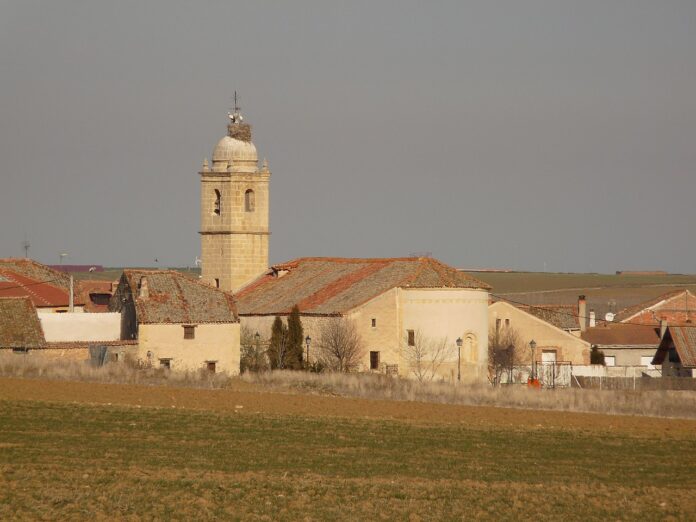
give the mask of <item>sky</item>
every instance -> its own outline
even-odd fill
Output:
[[[190,266],[199,254],[199,169],[225,131],[235,89],[246,121],[253,125],[255,146],[271,167],[271,264],[305,256],[398,257],[424,251],[455,267],[588,272],[648,269],[694,274],[696,265],[696,1],[548,0],[284,2],[64,1],[0,0],[0,257],[22,256],[25,236],[30,243],[30,257],[57,265],[60,253],[68,253],[64,262],[118,266]]]

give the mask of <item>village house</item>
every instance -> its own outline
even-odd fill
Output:
[[[696,378],[696,326],[692,325],[686,326],[667,326],[665,333],[660,343],[652,363],[653,364],[661,367],[663,377],[692,377]]]
[[[235,295],[242,325],[268,339],[274,316],[288,316],[294,304],[298,306],[305,333],[313,340],[308,358],[311,362],[317,359],[323,325],[339,316],[353,321],[365,348],[361,361],[361,370],[396,373],[409,377],[413,361],[406,356],[409,346],[423,340],[445,345],[448,353],[445,361],[437,371],[438,377],[452,381],[456,379],[485,381],[487,377],[488,285],[431,258],[352,259],[348,258],[303,258],[273,266],[268,272],[246,286]]]
[[[131,357],[142,366],[157,367],[180,371],[195,371],[203,369],[213,372],[239,373],[240,353],[240,326],[232,296],[220,290],[175,271],[159,270],[125,270],[110,303],[110,310],[121,314],[120,339],[137,341],[136,346],[110,353],[111,360]]]
[[[603,353],[606,367],[638,368],[643,373],[650,376],[658,376],[652,363],[655,353],[660,342],[660,328],[649,325],[601,322],[598,326],[588,329],[582,334],[582,338]]]
[[[532,339],[535,343],[534,355],[536,364],[561,364],[586,365],[590,363],[590,343],[580,337],[581,324],[577,307],[561,305],[539,305],[535,306],[517,305],[504,301],[498,301],[489,305],[489,327],[498,332],[511,328],[517,332],[523,345],[518,356],[519,364],[531,364],[532,351],[529,345]]]

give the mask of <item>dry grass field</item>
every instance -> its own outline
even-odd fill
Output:
[[[271,392],[257,384],[238,380],[230,389],[206,389],[1,378],[0,383],[0,519],[117,519],[388,520],[517,519],[690,519],[696,511],[696,421],[377,400],[312,394]]]

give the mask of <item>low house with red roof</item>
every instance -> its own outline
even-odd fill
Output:
[[[406,376],[413,375],[413,358],[409,356],[417,342],[424,339],[446,348],[446,356],[437,369],[437,378],[471,380],[485,381],[487,377],[488,285],[432,258],[390,258],[380,259],[318,258],[310,257],[276,265],[235,294],[242,325],[268,340],[274,316],[288,316],[293,306],[298,305],[305,334],[311,338],[308,359],[314,363],[321,348],[321,333],[326,324],[337,318],[346,318],[354,323],[364,346],[360,370],[395,373]]]
[[[696,378],[696,325],[691,324],[682,326],[668,326],[656,352],[652,364],[661,366],[663,377],[692,377]]]
[[[193,371],[204,370],[215,372],[239,373],[240,363],[240,325],[232,295],[175,271],[161,270],[125,270],[110,302],[110,310],[121,314],[120,338],[124,340],[137,341],[137,345],[124,354],[134,358],[140,365],[165,368],[178,371]]]
[[[582,334],[582,338],[604,353],[606,368],[617,367],[631,367],[636,369],[638,374],[645,374],[651,376],[658,376],[653,374],[654,366],[651,362],[660,343],[660,328],[652,325],[601,322],[598,326],[588,329]]]
[[[70,276],[64,273],[59,272],[30,259],[17,258],[0,259],[0,297],[29,297],[39,312],[68,312],[70,304]],[[74,295],[74,312],[83,312],[84,302],[79,296]]]

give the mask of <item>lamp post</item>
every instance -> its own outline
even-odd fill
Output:
[[[458,350],[458,366],[457,379],[459,383],[461,380],[461,347],[463,343],[461,337],[457,337],[456,343]]]
[[[531,350],[532,358],[532,379],[536,381],[536,368],[535,351],[537,344],[534,340],[531,340],[529,344]]]
[[[309,359],[310,347],[311,342],[311,338],[308,334],[305,339],[306,347],[306,360],[308,368],[310,363]]]

